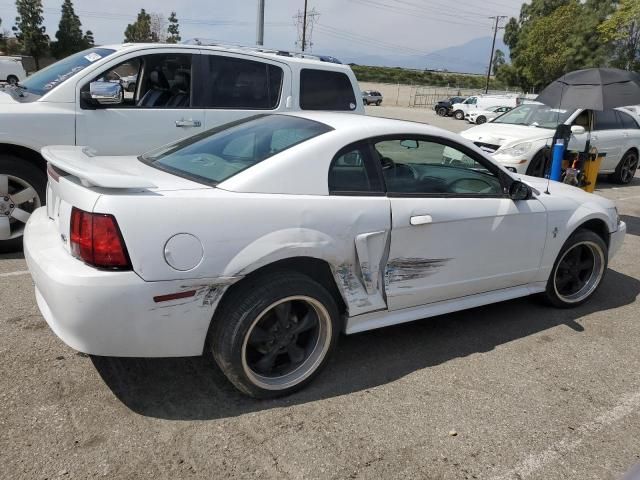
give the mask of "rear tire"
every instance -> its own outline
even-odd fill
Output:
[[[464,112],[461,110],[456,110],[458,111],[454,112],[454,118],[457,120],[464,120],[465,116]]]
[[[583,229],[579,229],[570,236],[561,249],[555,262],[544,294],[547,301],[552,305],[558,308],[573,308],[586,302],[597,290],[601,284],[608,266],[608,247],[601,237],[592,231]]]
[[[47,178],[45,173],[31,163],[19,157],[6,154],[0,154],[0,202],[3,202],[3,211],[8,203],[3,199],[10,198],[8,205],[30,214],[37,208],[45,204]],[[11,235],[15,238],[5,239],[0,239],[0,253],[18,251],[22,246],[22,232],[28,215],[22,214],[15,218],[13,210],[8,216],[6,211],[0,212],[3,217],[9,217]],[[35,194],[31,200],[13,202],[13,196],[29,188],[33,188]],[[8,191],[5,191],[4,185],[8,185]]]
[[[375,102],[376,106],[380,106],[382,102],[383,101],[379,100]]]
[[[638,155],[634,150],[627,151],[617,166],[614,173],[610,176],[610,180],[616,183],[625,185],[631,183],[634,177],[638,167]]]
[[[369,104],[367,100],[365,99],[363,99],[363,104],[366,106]]]
[[[340,318],[338,308],[332,295],[321,285],[309,277],[292,271],[282,271],[255,278],[248,284],[231,291],[223,300],[213,319],[208,345],[215,361],[234,386],[247,395],[257,398],[270,398],[287,395],[304,387],[318,374],[325,365],[336,344],[340,330]]]

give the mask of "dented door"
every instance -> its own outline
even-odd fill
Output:
[[[546,236],[546,211],[537,199],[515,202],[507,198],[391,198],[392,228],[389,257],[384,276],[388,305],[391,311],[530,283],[538,270]]]

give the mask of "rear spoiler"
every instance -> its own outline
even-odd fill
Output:
[[[145,188],[157,188],[155,184],[141,177],[122,172],[108,165],[101,164],[100,157],[95,157],[88,147],[76,146],[50,146],[42,148],[41,153],[45,160],[59,169],[80,179],[83,185],[87,187],[96,187],[116,189]]]

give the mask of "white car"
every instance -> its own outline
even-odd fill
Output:
[[[569,150],[584,151],[588,137],[591,145],[607,155],[602,162],[600,172],[610,174],[612,180],[618,183],[627,184],[633,179],[638,166],[638,155],[640,151],[640,127],[637,117],[623,108],[612,110],[600,111],[555,109],[537,102],[519,106],[488,123],[473,127],[461,133],[461,135],[492,155],[494,160],[513,171],[539,177],[544,176],[545,162],[557,126],[561,123],[572,126],[574,131],[569,144]],[[594,129],[589,135],[590,118],[593,114]]]
[[[496,105],[509,106],[513,108],[519,104],[521,100],[518,95],[479,95],[475,96],[470,96],[461,103],[453,104],[451,110],[453,113],[453,117],[458,120],[464,120],[467,113],[470,113],[479,110],[484,110],[491,106]]]
[[[611,201],[564,184],[547,181],[509,173],[472,144],[454,134],[419,123],[335,113],[264,114],[235,122],[137,157],[98,157],[84,147],[46,147],[42,153],[49,163],[48,205],[31,214],[24,236],[25,257],[34,280],[38,306],[53,331],[72,348],[93,355],[147,357],[211,355],[236,388],[257,398],[291,393],[308,382],[326,362],[341,332],[350,334],[542,292],[551,303],[564,308],[579,305],[593,295],[602,280],[608,262],[622,244],[626,229]]]
[[[329,110],[365,114],[357,81],[350,67],[336,62],[335,58],[261,48],[217,45],[155,44],[132,43],[91,48],[65,58],[39,71],[17,85],[0,89],[0,210],[11,203],[19,205],[20,217],[10,212],[10,225],[0,229],[0,251],[20,248],[25,223],[30,213],[45,203],[46,163],[39,152],[43,146],[54,144],[72,144],[89,146],[101,155],[137,155],[163,144],[193,135],[226,123],[260,113],[308,110]]]
[[[22,58],[18,56],[0,56],[0,80],[9,84],[14,85],[26,79],[27,76],[22,63]]]
[[[496,118],[506,112],[512,110],[512,107],[502,106],[493,106],[483,110],[478,110],[470,112],[465,115],[465,119],[470,123],[480,125]]]

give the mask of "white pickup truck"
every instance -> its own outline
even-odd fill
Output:
[[[32,212],[46,202],[47,166],[39,151],[42,147],[54,144],[89,146],[96,154],[112,156],[141,154],[150,149],[248,116],[283,111],[314,110],[344,111],[363,114],[364,109],[358,84],[350,66],[339,64],[334,58],[257,48],[217,45],[120,44],[93,48],[70,56],[40,71],[17,84],[0,88],[0,250],[14,249],[20,245],[24,226]]]

